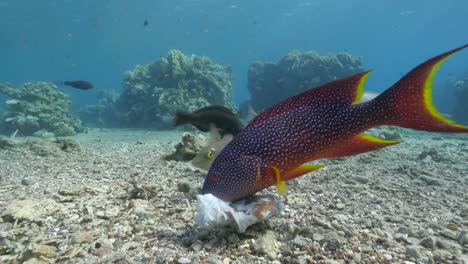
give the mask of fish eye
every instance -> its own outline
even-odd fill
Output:
[[[210,159],[214,157],[215,151],[212,147],[207,153],[207,158],[211,158]]]

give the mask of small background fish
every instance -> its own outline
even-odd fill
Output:
[[[223,106],[208,106],[197,110],[191,113],[188,112],[178,111],[175,114],[173,122],[174,126],[178,126],[186,124],[191,124],[199,130],[203,132],[208,132],[213,125],[219,132],[222,137],[227,134],[235,136],[240,133],[244,126],[237,115],[228,108]]]
[[[93,88],[94,87],[93,84],[87,81],[81,80],[77,80],[73,81],[64,81],[63,84],[64,85],[68,86],[82,90],[88,90]]]

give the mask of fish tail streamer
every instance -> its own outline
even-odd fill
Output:
[[[468,44],[465,45],[432,58],[421,64],[412,70],[390,88],[370,102],[367,109],[373,114],[378,125],[391,125],[426,131],[460,133],[468,133],[468,127],[458,124],[444,116],[437,110],[433,102],[432,97],[433,82],[435,75],[442,63],[446,61],[450,56],[463,49],[468,47]]]

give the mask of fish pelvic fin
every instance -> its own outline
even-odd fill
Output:
[[[370,102],[369,107],[377,109],[374,118],[376,125],[393,125],[420,130],[438,132],[468,133],[468,126],[461,125],[443,116],[436,108],[433,102],[432,97],[433,82],[436,73],[442,64],[450,57],[457,52],[468,47],[468,44],[465,45],[432,58],[421,64],[412,70],[390,88]]]
[[[276,184],[278,189],[278,193],[281,195],[285,195],[288,191],[288,187],[286,184],[281,178],[279,169],[275,166],[272,167],[272,168],[275,174]]]
[[[333,158],[350,156],[372,151],[400,143],[399,141],[393,140],[386,140],[365,134],[358,134],[353,137],[349,140],[330,149],[326,152],[321,155],[322,158]]]
[[[325,167],[325,165],[309,164],[303,164],[293,169],[288,171],[282,175],[281,175],[280,171],[278,167],[274,166],[268,167],[272,169],[274,174],[276,185],[278,189],[278,193],[281,195],[285,195],[288,191],[288,187],[286,183],[286,181],[299,177],[319,169]]]
[[[352,76],[330,82],[316,88],[312,88],[295,96],[291,97],[280,103],[268,108],[259,114],[249,123],[248,127],[256,126],[275,116],[291,111],[304,106],[316,104],[321,104],[325,102],[329,102],[347,104],[349,105],[359,103],[364,91],[364,84],[369,75],[373,71],[366,71]]]

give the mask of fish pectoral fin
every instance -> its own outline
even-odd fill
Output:
[[[337,146],[331,150],[327,152],[323,158],[333,158],[349,156],[355,155],[379,149],[400,143],[399,141],[393,140],[386,140],[365,134],[358,134],[343,144]]]
[[[280,173],[278,168],[274,166],[272,166],[272,168],[275,174],[276,182],[279,194],[281,195],[285,195],[288,191],[288,187],[284,181],[282,180],[281,179]]]
[[[299,166],[289,171],[283,175],[283,180],[290,180],[296,178],[314,171],[319,169],[325,167],[325,165],[313,164],[306,164]]]

